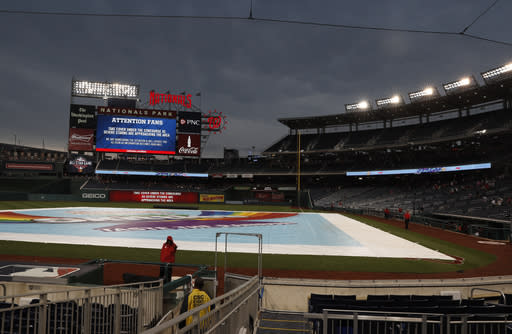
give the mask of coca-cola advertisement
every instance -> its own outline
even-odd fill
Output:
[[[200,156],[201,139],[201,135],[197,134],[179,134],[178,137],[177,152],[176,150],[177,155],[186,156]]]
[[[68,151],[93,151],[94,149],[93,144],[94,146],[94,136],[95,130],[93,129],[69,128],[69,132]]]

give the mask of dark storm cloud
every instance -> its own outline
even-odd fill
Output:
[[[510,61],[512,47],[458,36],[347,29],[243,20],[218,20],[61,16],[43,16],[0,14],[0,89],[2,93],[0,135],[0,142],[12,142],[15,134],[25,145],[40,145],[43,137],[47,145],[64,149],[66,141],[71,78],[104,81],[134,82],[141,85],[142,100],[148,101],[148,90],[196,93],[202,91],[201,98],[194,96],[194,101],[206,111],[215,109],[227,115],[230,121],[225,133],[211,137],[205,151],[206,156],[220,155],[223,147],[240,148],[242,156],[255,145],[257,151],[263,150],[287,133],[287,129],[277,122],[277,118],[342,113],[345,104],[367,99],[373,100],[399,92],[405,99],[408,92],[433,84],[440,88],[441,84],[471,73],[478,77],[480,72]],[[253,1],[255,17],[309,21],[324,23],[459,32],[492,3],[485,1],[397,1],[389,2],[370,0],[348,2],[287,0],[279,1]],[[231,16],[248,17],[250,1],[158,1],[144,2],[122,1],[91,1],[78,3],[65,1],[19,1],[1,9],[163,15]],[[479,36],[511,42],[508,33],[512,25],[506,15],[512,11],[511,2],[501,1],[467,31]]]

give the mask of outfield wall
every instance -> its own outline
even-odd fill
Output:
[[[263,309],[300,312],[308,312],[308,301],[311,294],[356,295],[358,299],[365,299],[369,295],[386,295],[390,294],[403,295],[439,295],[443,294],[458,295],[463,299],[470,298],[472,289],[479,288],[502,291],[507,294],[512,293],[512,276],[498,276],[494,277],[484,277],[453,279],[393,280],[335,280],[299,279],[264,278],[263,282],[264,288],[264,293],[262,305]],[[495,296],[497,293],[475,289],[473,297]]]

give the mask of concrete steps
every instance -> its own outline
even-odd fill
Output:
[[[313,333],[311,324],[306,321],[301,313],[286,313],[274,311],[265,311],[260,314],[260,319],[257,334],[309,334]]]

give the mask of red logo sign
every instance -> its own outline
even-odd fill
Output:
[[[182,105],[187,108],[191,108],[192,104],[191,100],[192,96],[191,94],[184,95],[164,94],[156,93],[152,90],[150,93],[150,105],[154,105],[164,103],[169,103],[178,104]]]
[[[71,151],[93,151],[94,137],[94,129],[89,129],[71,128],[69,132],[69,136],[68,149]]]
[[[200,154],[201,139],[201,135],[197,134],[178,134],[178,140],[177,151],[179,155],[190,156],[199,156]]]
[[[212,113],[211,109],[208,113],[203,116],[203,117],[207,119],[208,126],[207,128],[209,132],[212,132],[216,134],[221,132],[226,129],[227,121],[227,117],[221,112],[217,112],[215,109]]]
[[[171,192],[137,191],[128,191],[114,190],[110,192],[110,201],[135,202],[142,202],[165,203],[198,203],[198,193],[190,192]]]

